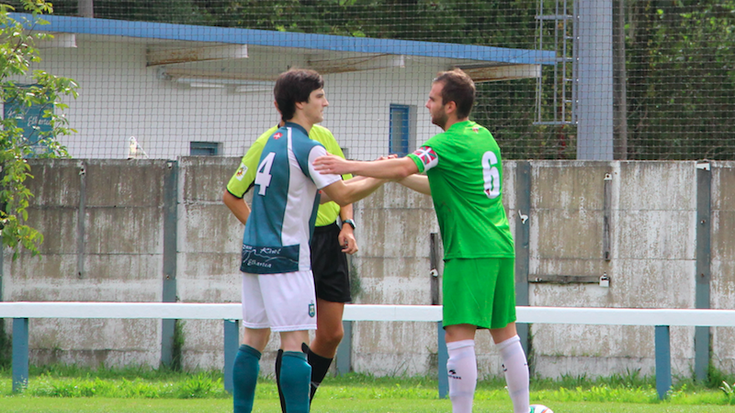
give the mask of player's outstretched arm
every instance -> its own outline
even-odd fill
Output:
[[[242,199],[236,197],[229,192],[230,191],[225,190],[223,196],[223,202],[230,210],[237,219],[245,226],[250,213],[250,208],[246,202]]]
[[[325,155],[317,158],[314,162],[314,166],[316,170],[322,173],[342,174],[349,173],[376,178],[394,180],[400,180],[419,171],[418,168],[414,162],[408,157],[370,161],[350,161],[331,155]]]
[[[342,206],[348,205],[353,203],[368,196],[380,187],[386,180],[364,177],[362,178],[354,178],[347,181],[337,181],[326,187],[322,188],[322,193],[331,200]]]
[[[431,195],[431,191],[428,178],[426,175],[417,174],[413,174],[399,181],[400,184],[420,193],[427,195]]]

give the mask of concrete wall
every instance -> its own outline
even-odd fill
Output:
[[[696,162],[591,162],[531,161],[531,188],[522,188],[516,174],[520,162],[504,162],[504,200],[515,232],[518,194],[530,189],[529,305],[542,306],[665,308],[695,308],[697,232],[697,196],[711,196],[711,308],[734,308],[735,286],[735,162],[711,163],[712,193],[698,193]],[[178,212],[176,228],[176,297],[183,302],[240,302],[239,251],[243,227],[220,202],[225,184],[240,162],[237,157],[186,157],[175,163],[164,161],[80,160],[32,161],[34,179],[28,183],[35,196],[30,212],[30,223],[46,235],[41,258],[23,254],[15,262],[5,251],[2,301],[162,301],[164,248],[165,196],[164,178],[171,168],[178,168]],[[430,198],[389,183],[371,197],[356,204],[357,235],[360,251],[350,260],[357,289],[355,303],[402,304],[430,304],[429,235],[438,230]],[[545,377],[587,374],[593,376],[640,370],[643,375],[654,373],[654,328],[562,325],[531,325],[534,372]],[[161,334],[161,321],[31,320],[31,361],[35,363],[130,364],[159,365]],[[353,370],[379,375],[436,373],[436,326],[431,323],[393,323],[361,322],[353,324]],[[183,363],[185,368],[222,368],[223,327],[221,321],[184,321]],[[671,329],[674,375],[690,376],[694,361],[694,328]],[[715,366],[731,374],[735,371],[734,328],[713,328],[712,333],[712,359]],[[480,376],[502,374],[499,358],[487,333],[479,332],[477,344]],[[610,260],[603,259],[605,201],[611,214]],[[264,355],[263,372],[269,374],[278,339],[274,339]],[[605,274],[612,280],[608,289],[591,282]],[[605,199],[605,174],[612,178],[609,198]]]

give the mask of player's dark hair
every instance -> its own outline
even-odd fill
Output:
[[[473,81],[466,73],[459,69],[455,69],[450,71],[440,72],[433,82],[443,84],[441,95],[443,105],[451,101],[455,102],[457,109],[457,118],[462,119],[469,116],[473,106],[475,97],[475,86]]]
[[[292,69],[281,74],[277,80],[274,89],[274,94],[275,100],[282,117],[282,120],[287,121],[291,120],[295,114],[297,102],[308,102],[310,94],[315,90],[324,88],[324,81],[321,75],[315,71],[303,69]]]

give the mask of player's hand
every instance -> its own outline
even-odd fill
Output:
[[[398,155],[394,154],[392,154],[385,156],[381,156],[376,159],[378,161],[391,159],[395,159],[398,158]]]
[[[351,173],[349,167],[351,162],[337,156],[329,154],[316,158],[313,165],[316,171],[327,174],[336,174],[340,175],[344,174]]]
[[[343,247],[342,252],[352,255],[358,251],[358,247],[354,235],[353,229],[347,224],[345,224],[340,232],[339,237],[339,241],[341,246]]]

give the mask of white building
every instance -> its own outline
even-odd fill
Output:
[[[505,80],[540,76],[542,64],[553,64],[553,52],[409,41],[361,38],[256,30],[53,16],[43,16],[50,24],[36,27],[54,35],[55,39],[40,43],[42,61],[33,68],[74,79],[80,86],[78,99],[68,102],[70,126],[79,132],[62,140],[73,156],[80,158],[127,158],[129,136],[135,136],[150,157],[174,159],[178,156],[196,154],[241,155],[254,139],[279,120],[272,102],[273,82],[278,74],[292,67],[315,69],[324,75],[329,104],[323,125],[331,129],[351,158],[370,159],[390,152],[401,153],[410,150],[440,130],[431,125],[424,106],[432,78],[439,71],[461,66],[477,81]],[[15,18],[33,19],[30,15],[14,14]]]

